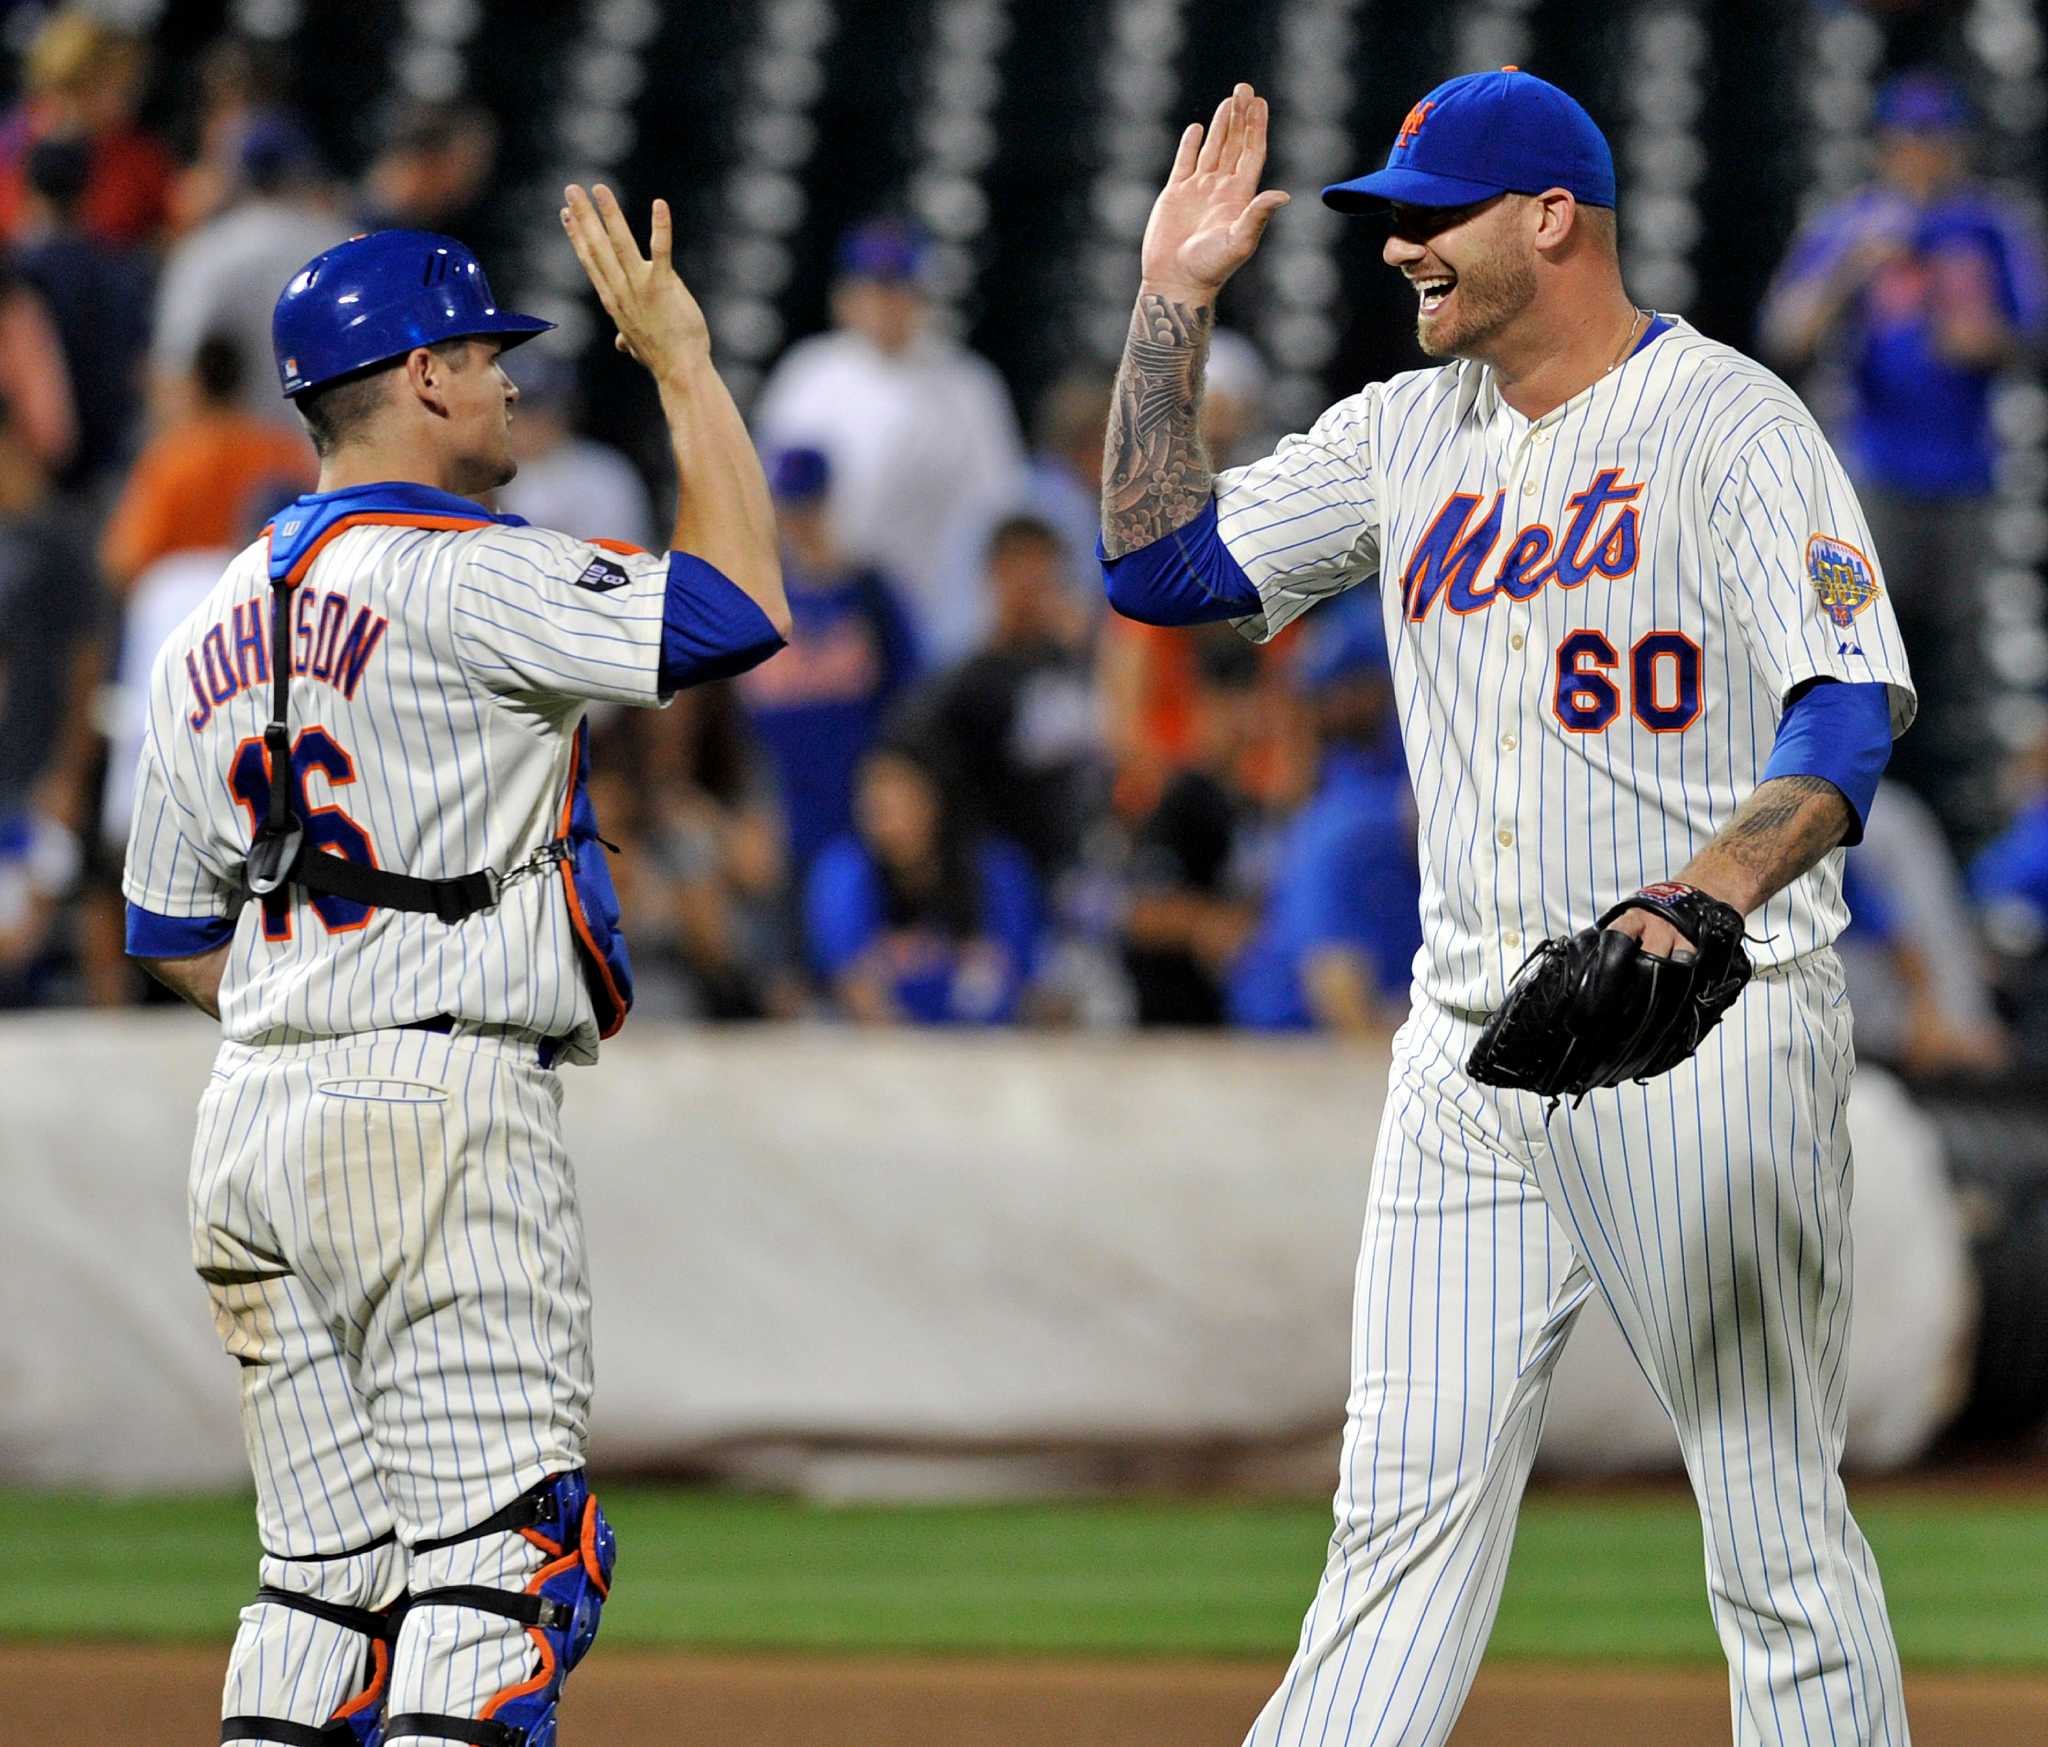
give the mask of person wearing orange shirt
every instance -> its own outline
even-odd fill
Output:
[[[183,549],[237,546],[246,539],[248,513],[257,496],[285,485],[285,496],[311,488],[318,475],[314,452],[306,440],[239,409],[244,362],[233,342],[217,334],[200,342],[191,375],[181,387],[186,404],[142,450],[109,519],[100,548],[101,567],[112,588],[125,593],[137,577],[159,558]]]

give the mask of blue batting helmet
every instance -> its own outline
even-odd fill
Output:
[[[335,379],[402,356],[415,347],[475,336],[498,336],[508,348],[556,326],[551,322],[497,307],[479,261],[467,247],[453,238],[423,231],[393,229],[357,236],[316,256],[295,274],[278,298],[273,315],[273,345],[284,396],[288,399]]]

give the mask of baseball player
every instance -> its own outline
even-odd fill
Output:
[[[513,477],[507,430],[517,396],[500,356],[552,324],[498,307],[474,256],[453,238],[406,230],[359,236],[309,261],[276,301],[276,364],[322,458],[319,488],[281,512],[173,636],[154,667],[126,873],[129,952],[222,1025],[224,1039],[199,1114],[190,1187],[195,1259],[239,1379],[264,1557],[229,1663],[220,1739],[301,1747],[423,1742],[548,1747],[564,1677],[589,1646],[611,1578],[614,1539],[583,1477],[592,1373],[582,1225],[559,1125],[559,1062],[587,1063],[624,1020],[632,985],[586,783],[585,709],[594,701],[657,706],[682,687],[749,668],[780,647],[788,621],[766,488],[742,422],[711,364],[704,316],[670,264],[671,218],[657,201],[644,256],[609,190],[569,188],[562,222],[627,351],[655,376],[677,459],[681,506],[667,554],[576,540],[488,510],[478,500]]]
[[[1879,1577],[1839,1481],[1849,1283],[1849,1018],[1832,941],[1844,923],[1839,846],[1855,839],[1890,744],[1916,707],[1895,624],[1852,490],[1804,406],[1764,368],[1626,296],[1616,258],[1613,160],[1600,130],[1565,92],[1514,68],[1450,80],[1409,110],[1382,170],[1324,191],[1337,210],[1385,215],[1384,259],[1413,286],[1425,368],[1364,387],[1262,461],[1213,476],[1195,430],[1214,300],[1287,196],[1259,190],[1268,111],[1245,85],[1186,135],[1151,217],[1107,448],[1101,537],[1112,603],[1161,624],[1227,619],[1262,640],[1323,598],[1377,579],[1421,837],[1423,934],[1408,1019],[1396,1037],[1357,1278],[1352,1382],[1329,1558],[1290,1670],[1250,1733],[1255,1744],[1441,1742],[1449,1736],[1490,1630],[1557,1355],[1586,1299],[1599,1292],[1674,1423],[1703,1516],[1710,1605],[1728,1660],[1738,1743],[1906,1743],[1907,1721]],[[1516,1085],[1577,1093],[1560,1104]]]

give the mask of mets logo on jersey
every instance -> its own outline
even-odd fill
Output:
[[[1493,555],[1501,547],[1506,492],[1496,489],[1487,508],[1480,493],[1459,492],[1450,496],[1436,513],[1411,554],[1400,578],[1402,600],[1409,620],[1423,623],[1441,597],[1451,613],[1466,614],[1484,609],[1503,596],[1515,601],[1529,600],[1551,584],[1566,590],[1578,589],[1596,575],[1618,582],[1632,575],[1640,559],[1642,482],[1627,481],[1621,467],[1606,467],[1569,499],[1561,534],[1545,523],[1531,523],[1512,531],[1496,566]]]
[[[1838,653],[1862,654],[1860,647],[1849,634],[1853,621],[1883,592],[1868,559],[1859,549],[1832,536],[1816,533],[1810,537],[1806,551],[1806,568],[1826,615],[1844,635],[1838,643]]]

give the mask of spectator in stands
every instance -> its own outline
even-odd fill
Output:
[[[651,1015],[723,1021],[797,1017],[805,1003],[778,821],[769,798],[756,791],[727,688],[713,686],[679,700],[682,723],[654,722],[633,711],[607,725],[610,746],[599,746],[592,796],[623,846],[614,866],[622,904],[631,904],[638,1007]]]
[[[1089,828],[1106,813],[1108,780],[1101,719],[1088,643],[1089,620],[1067,568],[1067,549],[1054,528],[1035,518],[1017,515],[1000,523],[991,535],[983,565],[992,627],[984,646],[913,699],[910,707],[962,779],[961,801],[970,824],[1021,844],[1048,886],[1077,865]]]
[[[2048,732],[2041,733],[2027,751],[2014,760],[2009,780],[2018,803],[2008,826],[1976,858],[1969,871],[1970,889],[1982,915],[1985,931],[2001,967],[2001,979],[2024,1060],[2036,1070],[2048,1069]]]
[[[0,239],[18,236],[26,216],[25,165],[30,148],[43,137],[76,135],[89,143],[90,166],[78,209],[85,233],[109,244],[128,246],[155,243],[165,228],[174,163],[167,147],[137,125],[136,116],[147,82],[148,56],[144,42],[94,17],[85,7],[60,10],[45,23],[29,49],[24,68],[25,100],[0,123]]]
[[[310,258],[345,238],[349,228],[337,213],[311,138],[289,117],[270,112],[251,124],[240,143],[240,192],[224,211],[174,246],[158,290],[151,365],[157,397],[193,373],[200,344],[212,333],[232,336],[245,364],[241,408],[298,435],[304,432],[293,406],[282,397],[272,361],[271,312],[278,292]]]
[[[57,482],[66,490],[93,493],[112,484],[113,476],[130,461],[144,403],[142,360],[148,344],[152,285],[150,262],[140,250],[99,240],[84,229],[80,213],[90,168],[90,144],[80,135],[51,135],[31,146],[26,163],[27,206],[15,254],[20,271],[42,296],[61,341],[78,429],[75,447]]]
[[[219,333],[206,336],[195,350],[191,375],[163,392],[165,420],[135,464],[113,508],[100,543],[101,570],[114,590],[125,593],[145,570],[171,554],[188,549],[229,549],[252,535],[261,522],[251,524],[252,505],[282,501],[317,482],[317,462],[303,429],[291,434],[244,410],[246,364],[236,337]]]
[[[815,447],[832,461],[837,536],[849,557],[895,577],[907,592],[922,643],[935,661],[955,661],[974,645],[978,603],[945,569],[956,525],[1013,496],[1023,473],[1022,447],[1007,389],[988,361],[930,330],[928,302],[921,285],[925,249],[920,235],[902,222],[883,220],[860,226],[841,242],[832,300],[834,331],[798,342],[774,368],[754,408],[755,432],[768,448]]]
[[[877,747],[863,761],[857,783],[855,832],[828,845],[812,868],[805,891],[806,936],[812,961],[845,1016],[859,1023],[1006,1024],[1020,1018],[1041,953],[1040,898],[1028,858],[1015,844],[970,832],[949,793],[943,762],[925,745],[897,740]]]
[[[1192,701],[1193,762],[1169,781],[1158,805],[1135,831],[1123,958],[1136,995],[1136,1021],[1142,1025],[1213,1027],[1225,1023],[1228,972],[1260,923],[1258,849],[1266,840],[1262,810],[1240,785],[1240,761],[1251,736],[1261,675],[1259,652],[1228,626],[1215,625],[1182,634],[1195,644],[1197,680]]]
[[[498,154],[499,131],[490,111],[473,102],[416,101],[403,107],[385,136],[385,143],[365,175],[360,229],[411,228],[456,235],[488,258],[491,237],[480,221]]]
[[[68,464],[77,442],[77,418],[64,351],[54,320],[41,295],[6,257],[0,255],[0,394],[9,408],[8,418],[13,437],[31,450],[42,467],[54,475]]]
[[[77,878],[95,746],[92,705],[103,662],[101,602],[76,514],[54,496],[49,470],[16,425],[10,409],[0,404],[0,1004],[30,998],[58,901]]]
[[[511,427],[511,447],[519,468],[515,479],[496,494],[499,507],[534,524],[585,538],[610,538],[653,550],[661,545],[646,484],[631,462],[614,447],[578,433],[580,410],[574,358],[530,348],[509,364],[520,391]]]
[[[1962,876],[1931,809],[1901,783],[1885,780],[1868,813],[1863,840],[1846,855],[1845,890],[1852,920],[1837,945],[1856,1018],[1857,1055],[1916,1074],[1995,1071],[2009,1060],[2010,1043],[1993,1010],[1984,949],[1965,896]]]
[[[242,145],[252,128],[274,116],[290,115],[281,97],[293,84],[293,68],[281,46],[227,35],[201,52],[194,70],[195,106],[179,144],[185,161],[174,182],[170,201],[170,226],[173,236],[182,236],[216,216],[240,194]]]
[[[852,830],[855,771],[879,737],[885,720],[920,668],[915,634],[896,590],[884,575],[844,559],[832,533],[829,461],[816,449],[791,449],[773,458],[768,472],[782,534],[783,572],[794,622],[785,650],[736,681],[756,738],[773,768],[785,824],[790,866],[800,882],[824,846]]]
[[[943,567],[953,586],[975,603],[973,625],[976,640],[987,634],[986,606],[981,581],[989,539],[998,524],[1015,515],[1031,516],[1055,528],[1067,549],[1068,567],[1092,616],[1098,616],[1103,597],[1094,583],[1100,516],[1101,470],[1111,387],[1110,378],[1098,368],[1083,368],[1061,375],[1040,398],[1034,411],[1034,449],[1023,472],[996,496],[976,506],[974,513],[960,518],[950,534]]]
[[[1893,772],[1928,800],[1963,840],[1980,839],[1994,803],[1981,749],[1987,742],[1981,600],[1996,444],[1989,406],[1994,379],[2040,340],[2048,307],[2048,274],[2038,237],[2019,210],[1967,177],[1969,146],[1962,93],[1941,75],[1913,71],[1885,86],[1878,105],[1879,173],[1876,182],[1823,210],[1794,241],[1763,312],[1763,342],[1777,361],[1793,370],[1835,353],[1846,369],[1850,401],[1845,446],[1918,682],[1921,715],[1894,755]]]
[[[1280,844],[1260,930],[1232,969],[1229,1013],[1234,1024],[1258,1030],[1323,1029],[1344,1032],[1390,1029],[1406,1012],[1412,960],[1422,941],[1418,913],[1420,887],[1409,785],[1394,724],[1386,647],[1377,598],[1360,590],[1336,605],[1305,652],[1300,681],[1312,700],[1322,753],[1316,789]]]

